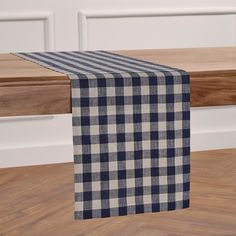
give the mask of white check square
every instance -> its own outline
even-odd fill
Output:
[[[150,195],[145,195],[143,196],[143,200],[144,204],[151,204],[152,202],[152,195],[148,194]]]
[[[118,165],[117,161],[112,161],[110,162],[109,163],[109,171],[117,171],[118,169]]]
[[[162,193],[164,194],[159,194],[159,199],[160,203],[167,203],[168,201],[168,194],[166,193]]]
[[[167,185],[168,181],[167,176],[159,176],[159,184],[162,185]]]
[[[167,158],[160,158],[158,159],[159,165],[159,167],[167,167]]]
[[[176,192],[175,195],[175,201],[182,201],[183,199],[183,192]]]
[[[93,200],[92,203],[92,209],[97,210],[97,209],[101,209],[101,200],[100,199],[98,200]]]
[[[127,181],[126,182],[127,188],[134,188],[135,186],[135,178],[129,178],[125,180]]]
[[[110,199],[109,200],[110,208],[117,208],[119,205],[119,199],[117,198],[112,198]]]
[[[93,181],[92,184],[92,191],[100,191],[101,189],[101,182],[99,181]]]
[[[106,95],[109,96],[114,97],[116,93],[115,88],[116,87],[107,87],[106,91]]]
[[[127,200],[127,205],[130,206],[134,206],[135,204],[135,196],[129,196],[125,199]]]
[[[119,184],[117,179],[113,180],[109,180],[109,189],[112,190],[112,189],[115,190],[119,189]]]
[[[124,96],[132,96],[133,94],[133,87],[131,86],[124,86]]]
[[[91,144],[90,148],[91,146],[91,154],[96,154],[100,153],[100,144]]]
[[[93,173],[96,172],[100,172],[101,170],[101,163],[99,162],[95,162],[97,163],[93,163],[92,162],[91,167]]]

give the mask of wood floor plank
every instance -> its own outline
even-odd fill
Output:
[[[236,149],[230,150],[223,150],[200,152],[193,153],[191,157],[191,207],[188,209],[169,212],[154,213],[142,214],[138,215],[78,221],[73,219],[73,212],[74,208],[73,193],[74,189],[73,182],[73,163],[27,167],[0,169],[0,236],[17,236],[21,235],[28,236],[43,236],[52,235],[63,236],[67,235],[74,236],[148,236],[217,236],[235,236],[236,230]]]

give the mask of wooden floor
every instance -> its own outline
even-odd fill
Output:
[[[72,236],[77,235],[82,236],[86,235],[101,236],[171,236],[189,236],[193,235],[200,236],[217,236],[236,235],[236,149],[232,150],[224,150],[205,152],[200,152],[192,154],[191,162],[192,166],[191,183],[191,205],[190,209],[180,210],[172,212],[153,213],[133,216],[128,216],[91,220],[77,221],[73,219],[73,164],[63,164],[18,168],[4,169],[0,170],[0,235],[35,236],[39,235],[46,236]]]

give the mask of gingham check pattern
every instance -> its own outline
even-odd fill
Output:
[[[93,52],[62,52],[17,54],[17,55],[52,69],[69,75],[72,87],[73,137],[74,147],[75,177],[75,218],[84,219],[163,211],[171,210],[189,207],[190,140],[189,77],[187,73],[181,70],[126,57],[103,51]]]

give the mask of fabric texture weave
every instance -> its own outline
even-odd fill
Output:
[[[17,55],[51,69],[68,75],[71,80],[72,98],[73,132],[75,175],[75,219],[83,219],[116,216],[149,212],[167,211],[189,207],[190,173],[190,111],[189,76],[185,71],[132,58],[104,51],[87,51],[85,52],[58,52],[36,53],[18,53]]]

